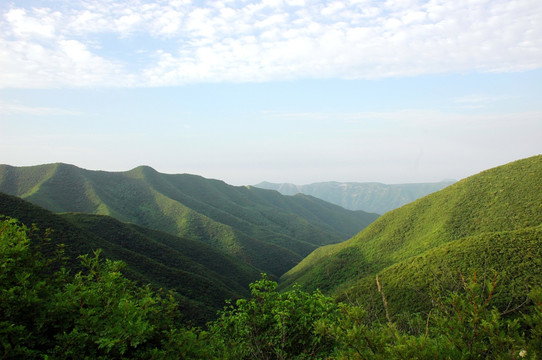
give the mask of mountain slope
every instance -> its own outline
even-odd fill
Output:
[[[188,319],[202,323],[213,318],[217,310],[223,307],[224,300],[248,296],[248,284],[259,277],[259,271],[220,251],[206,244],[131,224],[126,224],[107,216],[69,213],[58,215],[16,197],[0,193],[0,215],[9,216],[17,219],[28,226],[34,224],[43,230],[49,228],[53,231],[50,236],[54,244],[62,243],[66,245],[66,253],[72,259],[100,248],[107,257],[116,260],[122,260],[127,263],[129,276],[145,284],[150,283],[155,287],[162,287],[176,291],[180,296],[182,307]],[[71,265],[77,267],[75,260]]]
[[[379,281],[385,291],[389,313],[418,312],[431,308],[432,302],[431,292],[437,293],[443,289],[460,289],[460,275],[472,278],[476,275],[478,281],[493,281],[496,273],[500,291],[492,295],[492,304],[501,309],[508,311],[517,307],[524,303],[533,288],[542,287],[542,225],[511,231],[493,232],[464,238],[451,242],[395,264],[384,269],[378,273]],[[369,299],[377,299],[381,298],[376,285],[375,276],[365,276],[352,283],[339,289],[337,293],[339,300],[346,301],[353,299],[364,303],[371,313],[382,313],[383,307],[381,302],[374,302]]]
[[[181,174],[174,175],[157,173],[154,169],[142,166],[126,172],[91,171],[64,164],[50,164],[28,167],[0,166],[0,191],[15,195],[55,212],[79,212],[112,216],[116,219],[191,239],[205,242],[240,259],[268,273],[279,276],[296,264],[304,257],[319,246],[342,241],[352,236],[377,218],[377,214],[370,214],[360,211],[350,211],[306,195],[287,197],[276,192],[250,187],[235,187],[218,180],[212,180],[193,175]]]
[[[525,279],[526,268],[532,270],[536,280],[540,283],[540,271],[535,270],[540,264],[539,250],[533,252],[526,249],[541,248],[540,227],[542,220],[542,156],[535,156],[482,172],[400,208],[387,213],[351,239],[343,243],[319,248],[283,276],[283,287],[296,282],[309,289],[319,288],[330,293],[355,296],[374,294],[365,290],[375,288],[375,275],[394,274],[387,277],[387,283],[409,284],[417,270],[405,271],[426,258],[425,266],[436,272],[436,264],[445,262],[450,265],[450,273],[481,267],[483,261],[491,258],[496,263],[486,264],[485,268],[511,272],[508,277]],[[525,257],[525,269],[518,271],[513,270],[521,267],[522,256],[497,256],[513,248]],[[460,255],[464,249],[474,244],[476,249],[472,253]],[[506,239],[505,245],[507,249],[497,247],[496,239]],[[489,252],[493,255],[484,258],[481,254]],[[423,275],[431,278],[427,269]],[[508,258],[514,259],[512,264]]]
[[[275,183],[263,182],[254,186],[265,189],[275,190],[285,195],[294,195],[298,193],[306,194],[335,204],[351,210],[361,210],[373,213],[383,214],[387,212],[400,207],[419,198],[442,189],[454,183],[454,181],[441,181],[443,182],[431,183],[395,184],[389,185],[375,182],[367,183],[345,182],[347,183],[333,182],[325,182],[302,185],[298,185],[286,183]]]

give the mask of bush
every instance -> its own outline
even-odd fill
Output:
[[[165,296],[153,292],[148,286],[142,288],[122,275],[124,263],[100,259],[98,250],[93,256],[84,255],[80,257],[84,270],[72,276],[59,264],[61,257],[46,260],[29,239],[29,230],[11,219],[0,222],[0,354],[3,359],[84,358],[100,359],[115,358],[167,359],[190,358],[203,358],[205,353],[204,343],[198,340],[199,331],[180,326],[180,315],[172,294]]]
[[[208,332],[183,325],[173,294],[154,293],[148,286],[139,286],[122,275],[124,263],[100,258],[100,252],[80,257],[83,270],[72,275],[65,269],[61,250],[51,258],[45,257],[39,250],[49,246],[46,238],[39,240],[34,229],[29,229],[10,218],[0,221],[0,358],[5,359],[204,359],[447,359],[536,359],[542,357],[542,289],[533,290],[530,301],[509,315],[494,306],[494,294],[498,292],[497,276],[489,280],[461,277],[462,287],[459,291],[433,295],[434,307],[426,316],[411,314],[410,321],[416,331],[401,330],[388,313],[384,289],[378,286],[386,316],[386,322],[372,322],[363,307],[338,303],[317,291],[311,294],[296,288],[287,292],[278,292],[276,283],[265,277],[250,285],[252,297],[228,304],[218,315],[218,320],[208,324]]]
[[[327,297],[318,292],[311,294],[302,291],[298,288],[284,293],[276,292],[277,283],[269,280],[265,274],[262,279],[250,285],[252,296],[250,300],[242,299],[237,301],[235,305],[231,304],[218,314],[220,318],[210,325],[210,329],[216,353],[227,359],[310,359],[322,358],[330,352],[334,345],[333,341],[315,332],[316,322],[325,319],[333,322],[339,315],[339,308],[332,298]]]

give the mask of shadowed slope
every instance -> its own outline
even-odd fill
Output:
[[[248,296],[248,284],[259,277],[259,271],[229,256],[206,244],[134,225],[126,224],[107,216],[80,214],[55,214],[16,197],[0,193],[0,215],[12,217],[29,226],[35,224],[42,230],[50,228],[53,244],[66,244],[66,253],[72,260],[72,266],[76,269],[78,262],[74,260],[78,255],[90,253],[97,249],[102,249],[105,256],[114,260],[123,260],[128,264],[128,276],[143,283],[150,283],[155,287],[162,287],[174,290],[180,295],[180,301],[187,318],[202,323],[214,318],[216,311],[222,307],[227,299],[243,297]]]

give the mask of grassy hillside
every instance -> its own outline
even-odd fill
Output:
[[[434,279],[440,265],[448,272],[457,276],[459,270],[468,271],[494,269],[505,274],[509,281],[517,285],[520,278],[527,286],[540,282],[540,251],[542,244],[540,233],[542,216],[542,156],[536,156],[482,172],[384,215],[353,238],[340,244],[326,246],[316,250],[282,277],[284,287],[296,282],[308,289],[318,288],[345,297],[374,299],[375,277],[378,273],[385,285],[394,289],[388,289],[387,294],[395,293],[399,307],[412,302],[400,299],[413,298],[416,289],[426,289],[429,281]],[[412,293],[407,296],[404,292],[409,287]]]
[[[119,220],[204,242],[230,254],[266,272],[279,276],[296,264],[304,257],[319,246],[342,241],[352,236],[377,218],[377,214],[371,214],[360,211],[350,211],[314,198],[302,195],[290,197],[282,196],[278,192],[249,187],[234,187],[223,182],[185,174],[172,175],[159,173],[151,168],[143,166],[126,172],[91,171],[64,164],[51,164],[27,167],[0,166],[0,191],[15,195],[55,212],[79,212],[111,216]]]
[[[214,318],[216,311],[222,307],[226,299],[244,297],[248,295],[248,284],[259,277],[259,271],[220,251],[204,243],[178,237],[162,232],[148,229],[132,224],[126,224],[107,216],[69,213],[58,215],[13,196],[0,193],[0,215],[12,217],[29,226],[35,223],[42,231],[48,228],[52,229],[51,238],[54,244],[62,243],[66,245],[66,253],[72,259],[100,248],[107,257],[116,260],[123,260],[128,264],[128,275],[144,284],[150,283],[155,287],[161,287],[174,290],[180,295],[179,299],[187,318],[201,323]],[[72,265],[77,267],[77,262],[73,260]]]
[[[408,312],[412,313],[430,309],[433,304],[432,294],[442,292],[442,289],[461,289],[460,274],[471,279],[476,271],[477,278],[492,281],[496,273],[500,291],[493,295],[492,302],[497,308],[512,310],[524,303],[532,289],[542,286],[542,226],[512,231],[495,232],[464,238],[427,251],[422,254],[387,267],[378,273],[379,281],[385,292],[390,313],[397,314]],[[377,288],[374,275],[367,275],[339,289],[336,294],[340,300],[347,301],[353,299],[364,304],[370,313],[382,315],[384,310],[380,295]]]
[[[304,185],[298,185],[286,183],[275,183],[263,182],[254,186],[266,189],[276,190],[285,195],[294,195],[300,193],[310,195],[315,197],[351,210],[361,210],[373,213],[383,214],[394,209],[398,208],[419,198],[442,189],[454,183],[454,181],[441,181],[443,182],[431,183],[395,184],[391,185],[373,182],[369,183],[363,183],[349,182],[345,183],[335,182],[323,182]]]

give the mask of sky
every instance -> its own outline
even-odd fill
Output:
[[[250,185],[263,181],[307,184],[322,181],[404,183],[458,180],[495,166],[542,153],[542,2],[538,0],[351,0],[347,1],[299,0],[210,0],[110,1],[106,0],[0,1],[0,164],[23,166],[62,162],[93,170],[125,171],[144,164],[164,173],[189,173],[222,180],[233,185]]]

